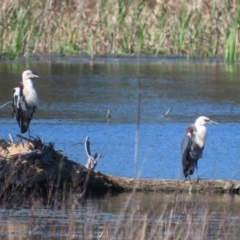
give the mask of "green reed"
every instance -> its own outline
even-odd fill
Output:
[[[33,53],[48,53],[77,54],[86,53],[92,56],[96,54],[180,54],[191,56],[223,56],[226,61],[234,62],[238,60],[239,44],[238,37],[239,15],[239,4],[229,1],[212,1],[207,5],[202,3],[194,4],[185,0],[181,0],[172,6],[171,1],[163,1],[159,4],[152,1],[132,0],[113,0],[81,1],[73,0],[57,2],[48,0],[43,2],[26,0],[12,1],[4,0],[0,12],[0,53],[6,53],[12,59],[25,54],[29,56]]]
[[[230,22],[229,28],[226,35],[226,39],[224,55],[224,60],[228,62],[235,62],[237,59],[238,38],[238,31],[240,19],[240,4],[238,4],[236,8],[236,10],[232,20],[232,22]]]
[[[13,38],[8,47],[8,54],[10,58],[11,59],[12,59],[16,58],[23,49],[22,48],[22,44],[23,44],[25,40],[27,35],[27,31],[28,25],[26,20],[27,10],[22,8],[21,7],[17,14],[17,15],[13,22],[12,20],[11,26],[12,30],[14,33]]]
[[[182,53],[184,51],[186,42],[187,34],[189,34],[189,26],[191,23],[193,13],[192,9],[188,14],[187,9],[187,4],[188,3],[184,2],[180,10],[178,21],[179,25],[178,23],[177,29],[178,29],[176,33],[177,45],[177,49],[178,53]]]

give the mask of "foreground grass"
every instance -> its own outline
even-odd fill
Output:
[[[225,60],[233,62],[237,60],[239,51],[238,31],[240,14],[240,5],[235,1],[219,0],[191,1],[182,0],[178,1],[132,0],[84,0],[41,1],[33,0],[3,0],[0,9],[0,54],[6,53],[12,60],[22,54],[28,57],[33,53],[47,53],[76,54],[85,53],[93,57],[96,54],[149,54],[153,55],[164,54],[182,54],[190,56],[223,56]]]
[[[206,193],[196,194],[191,194],[187,191],[183,191],[182,194],[172,192],[168,185],[170,181],[164,179],[165,187],[160,190],[149,193],[137,192],[142,182],[135,179],[132,192],[110,196],[109,192],[104,194],[107,199],[103,199],[103,189],[99,182],[94,190],[92,183],[86,184],[85,170],[54,149],[52,144],[45,144],[38,138],[31,138],[31,141],[14,143],[1,139],[0,160],[1,171],[0,186],[0,239],[34,239],[46,239],[50,240],[61,239],[104,239],[108,240],[115,239],[197,239],[236,239],[239,234],[238,228],[240,221],[239,215],[240,211],[236,199],[240,199],[239,194],[232,195],[228,194],[214,195],[210,188]],[[87,177],[90,182],[105,181],[99,174],[94,180],[90,180],[92,172]],[[200,189],[202,184],[210,185],[201,179],[198,185]],[[182,180],[176,184],[180,191]],[[34,155],[37,149],[39,154]],[[44,150],[40,155],[40,149]],[[107,181],[111,181],[110,175]],[[95,193],[97,188],[100,192]],[[228,183],[232,188],[233,184]],[[217,200],[215,196],[220,196]],[[223,199],[218,202],[220,197]],[[156,186],[154,181],[152,185]]]
[[[147,239],[151,240],[156,239],[174,240],[187,239],[238,239],[239,233],[238,225],[239,227],[238,206],[235,201],[231,202],[232,198],[226,195],[219,198],[212,194],[206,195],[172,194],[160,195],[159,193],[143,194],[132,193],[108,198],[104,200],[99,199],[94,201],[90,199],[79,204],[73,201],[67,203],[60,203],[51,207],[45,206],[43,207],[40,201],[32,201],[29,210],[26,206],[9,210],[2,208],[0,212],[1,218],[0,224],[1,228],[1,239],[40,239],[38,240],[46,239],[50,240],[61,239],[100,239],[104,240],[117,239]]]

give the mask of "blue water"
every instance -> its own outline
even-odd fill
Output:
[[[164,63],[114,63],[99,64],[87,63],[57,63],[33,62],[27,66],[23,63],[5,64],[0,64],[0,83],[3,87],[0,96],[0,105],[10,100],[12,88],[21,80],[21,72],[27,68],[34,70],[41,77],[35,81],[40,100],[37,112],[32,120],[30,129],[32,135],[41,137],[46,143],[54,141],[56,149],[61,149],[70,159],[85,165],[87,159],[84,147],[86,136],[90,137],[92,153],[102,153],[103,157],[99,160],[96,170],[113,175],[131,177],[136,175],[143,178],[163,178],[178,179],[182,178],[180,147],[185,128],[201,115],[206,115],[220,124],[208,126],[209,133],[203,156],[199,161],[199,173],[201,178],[208,179],[240,179],[239,147],[240,139],[239,133],[240,101],[239,66],[230,69],[223,64],[191,62],[173,62],[169,61]],[[16,120],[11,118],[11,108],[8,106],[0,110],[0,122],[1,126],[0,137],[7,138],[10,133],[15,138],[19,130]],[[168,108],[172,108],[173,117],[161,118]],[[112,117],[110,121],[106,120],[107,109],[110,109]],[[140,110],[140,124],[138,129],[137,124],[138,109]]]

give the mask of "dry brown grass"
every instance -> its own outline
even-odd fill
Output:
[[[226,47],[226,42],[237,8],[237,1],[183,0],[178,1],[154,0],[144,1],[136,0],[132,1],[124,0],[120,1],[114,0],[84,0],[67,0],[63,1],[53,0],[40,1],[32,0],[3,0],[0,16],[1,24],[1,52],[7,52],[12,59],[20,54],[45,53],[54,53],[73,54],[86,53],[92,56],[96,54],[185,54],[195,56],[204,56],[223,55]],[[235,42],[237,52],[239,52],[238,37]]]
[[[92,200],[86,201],[79,204],[74,203],[67,207],[63,204],[55,207],[43,206],[37,201],[32,202],[29,209],[25,207],[22,211],[15,209],[16,213],[2,208],[1,214],[6,213],[4,218],[2,218],[0,228],[3,236],[7,236],[11,239],[47,239],[51,240],[60,239],[99,239],[103,240],[118,239],[147,239],[151,240],[160,239],[167,240],[194,239],[198,240],[209,239],[238,239],[239,231],[237,227],[237,223],[239,219],[234,217],[238,213],[231,214],[230,206],[227,207],[227,199],[216,200],[216,196],[211,194],[205,195],[194,195],[172,194],[159,197],[158,193],[153,193],[146,196],[139,194],[134,193],[123,196],[114,197],[98,201]],[[233,210],[237,207],[236,201]],[[229,196],[228,200],[232,200]]]

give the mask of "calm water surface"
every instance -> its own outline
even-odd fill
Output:
[[[240,101],[239,66],[229,66],[219,63],[206,63],[197,61],[159,60],[144,59],[140,61],[112,59],[105,61],[104,57],[97,62],[69,60],[60,61],[33,61],[29,63],[13,62],[0,64],[0,106],[10,100],[13,87],[21,80],[21,72],[29,68],[36,72],[41,78],[34,80],[40,99],[37,113],[31,123],[31,135],[40,137],[46,142],[54,142],[57,149],[61,149],[72,160],[85,164],[87,159],[84,148],[85,137],[90,136],[92,152],[104,153],[96,169],[102,172],[120,176],[132,177],[136,174],[144,178],[166,178],[177,179],[182,178],[180,155],[180,147],[183,134],[187,125],[193,122],[199,115],[207,115],[220,124],[208,126],[209,134],[203,157],[199,162],[199,177],[209,179],[240,179],[239,145],[240,139]],[[169,221],[169,216],[163,213],[169,209],[176,196],[156,194],[137,194],[133,201],[129,193],[110,198],[87,200],[72,212],[38,207],[0,208],[2,238],[10,231],[15,236],[22,236],[32,231],[46,237],[53,235],[64,237],[70,228],[69,221],[74,218],[74,235],[81,236],[90,231],[95,236],[108,227],[124,228],[130,219],[137,222],[147,214],[148,227]],[[215,196],[206,198],[202,195],[190,195],[186,194],[177,196],[180,207],[175,209],[171,221],[188,225],[192,221],[201,225],[207,219],[210,225],[208,236],[215,236],[218,232],[218,239],[227,239],[218,226],[226,226],[234,236],[239,236],[238,227],[240,223],[239,215],[240,213],[239,196]],[[7,138],[10,133],[17,141],[16,134],[20,132],[16,120],[11,117],[11,108],[8,106],[0,110],[0,137]],[[161,118],[168,108],[172,108],[173,116],[169,118]],[[139,138],[136,138],[138,114],[138,109],[140,110]],[[111,122],[106,120],[107,109],[111,111]],[[189,204],[194,213],[189,221]],[[137,168],[133,168],[136,155],[138,160]],[[138,108],[138,99],[141,107]]]
[[[103,153],[103,157],[98,161],[97,170],[114,175],[132,177],[134,176],[134,159],[136,147],[136,135],[138,111],[138,96],[140,96],[140,118],[137,175],[146,178],[168,178],[177,179],[182,177],[180,154],[180,147],[183,134],[187,125],[193,122],[199,115],[206,115],[221,124],[208,126],[209,134],[203,157],[199,162],[199,170],[201,178],[229,178],[240,179],[239,145],[240,139],[239,131],[240,101],[239,66],[232,67],[219,63],[156,60],[146,59],[142,61],[113,59],[105,62],[103,60],[95,62],[61,61],[33,61],[29,63],[0,63],[0,82],[1,86],[0,105],[10,100],[12,88],[21,80],[21,74],[23,70],[30,69],[36,72],[41,78],[35,80],[35,84],[38,91],[40,101],[37,112],[31,124],[31,135],[40,136],[46,142],[54,142],[56,147],[63,150],[69,158],[85,165],[87,159],[84,148],[84,142],[88,134],[90,138],[92,152]],[[8,106],[0,110],[1,137],[8,138],[8,134],[15,136],[20,131],[15,119],[11,118],[11,108]],[[174,115],[170,118],[162,118],[161,115],[165,113],[171,107]],[[110,109],[112,117],[110,122],[106,121],[107,109]]]
[[[186,239],[239,239],[240,209],[240,196],[236,195],[198,195],[180,194],[142,193],[132,194],[123,194],[103,199],[89,199],[74,208],[51,208],[47,207],[41,208],[36,204],[29,205],[18,208],[0,208],[0,239],[24,239],[24,236],[28,236],[32,239],[113,239],[139,239],[137,234],[141,233],[145,223],[147,227],[146,239],[166,239],[173,239],[168,237],[174,232],[182,234],[186,236],[185,232],[190,234]],[[103,233],[103,238],[98,237]]]

